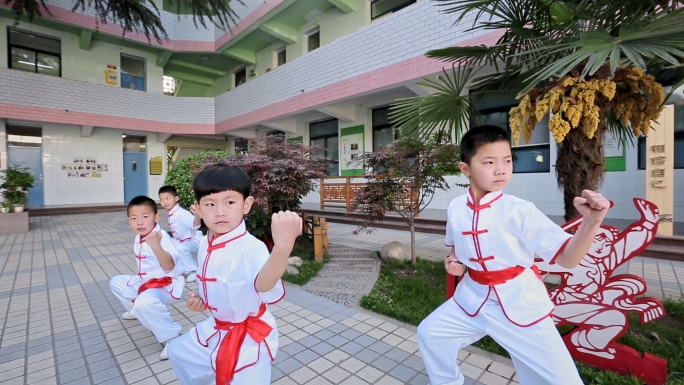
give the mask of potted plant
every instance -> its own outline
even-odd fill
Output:
[[[26,195],[24,191],[20,191],[16,190],[11,192],[10,197],[10,201],[13,205],[14,207],[13,211],[16,213],[19,213],[24,211],[24,207],[27,201],[27,199]]]
[[[17,165],[13,165],[5,169],[0,171],[4,174],[3,179],[4,179],[3,183],[0,187],[7,190],[14,190],[15,188],[19,188],[25,190],[33,186],[35,180],[28,167],[24,167]]]
[[[3,201],[0,207],[0,214],[4,214],[9,213],[10,209],[12,205],[11,202],[7,201]]]
[[[2,171],[3,177],[3,182],[0,186],[0,188],[4,190],[2,194],[5,201],[15,206],[14,212],[22,212],[27,199],[26,192],[28,188],[32,187],[35,180],[29,169],[29,168],[17,165],[13,165]]]

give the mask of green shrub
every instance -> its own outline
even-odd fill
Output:
[[[180,200],[179,204],[187,209],[195,201],[192,189],[192,185],[194,177],[204,166],[207,163],[216,163],[230,154],[226,151],[209,151],[193,155],[180,161],[168,171],[165,181],[165,185],[170,185],[175,187],[179,195]]]

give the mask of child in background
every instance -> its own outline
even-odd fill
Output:
[[[196,278],[197,263],[196,256],[199,246],[200,241],[203,236],[202,232],[198,230],[200,224],[200,220],[196,215],[181,207],[179,203],[179,198],[175,186],[162,186],[159,190],[159,195],[161,206],[167,210],[168,225],[177,249],[185,265],[186,282],[194,282]]]
[[[156,203],[150,197],[138,196],[131,200],[127,209],[128,222],[132,230],[137,234],[133,246],[138,272],[134,275],[117,275],[110,280],[110,288],[126,310],[122,318],[128,320],[138,319],[142,325],[153,333],[158,342],[165,345],[159,359],[168,359],[166,342],[178,336],[182,327],[173,320],[167,306],[180,298],[185,284],[183,274],[184,266],[170,236],[158,226],[159,216]]]

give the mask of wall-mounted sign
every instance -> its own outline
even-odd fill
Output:
[[[162,175],[163,171],[163,165],[162,158],[160,155],[159,157],[155,157],[150,159],[149,162],[150,168],[149,166],[150,174],[151,175]]]
[[[119,71],[116,66],[111,65],[107,65],[107,67],[104,71],[105,85],[119,86]]]

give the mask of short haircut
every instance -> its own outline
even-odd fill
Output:
[[[162,193],[166,193],[170,194],[175,197],[175,196],[179,196],[178,195],[176,188],[173,186],[167,185],[160,187],[158,194],[161,195]]]
[[[510,138],[506,130],[497,126],[487,125],[482,125],[468,130],[463,136],[460,142],[460,153],[461,161],[468,165],[479,148],[484,145],[501,141],[504,141],[510,144]]]
[[[206,168],[196,175],[193,182],[193,188],[195,199],[199,202],[201,198],[209,195],[226,191],[235,191],[239,193],[246,199],[251,194],[251,181],[248,175],[240,168],[223,164],[218,164]]]
[[[131,207],[138,206],[147,206],[151,208],[154,214],[158,213],[157,209],[157,205],[155,201],[152,199],[146,196],[137,196],[130,201],[127,207],[127,216],[129,213],[129,211]]]

